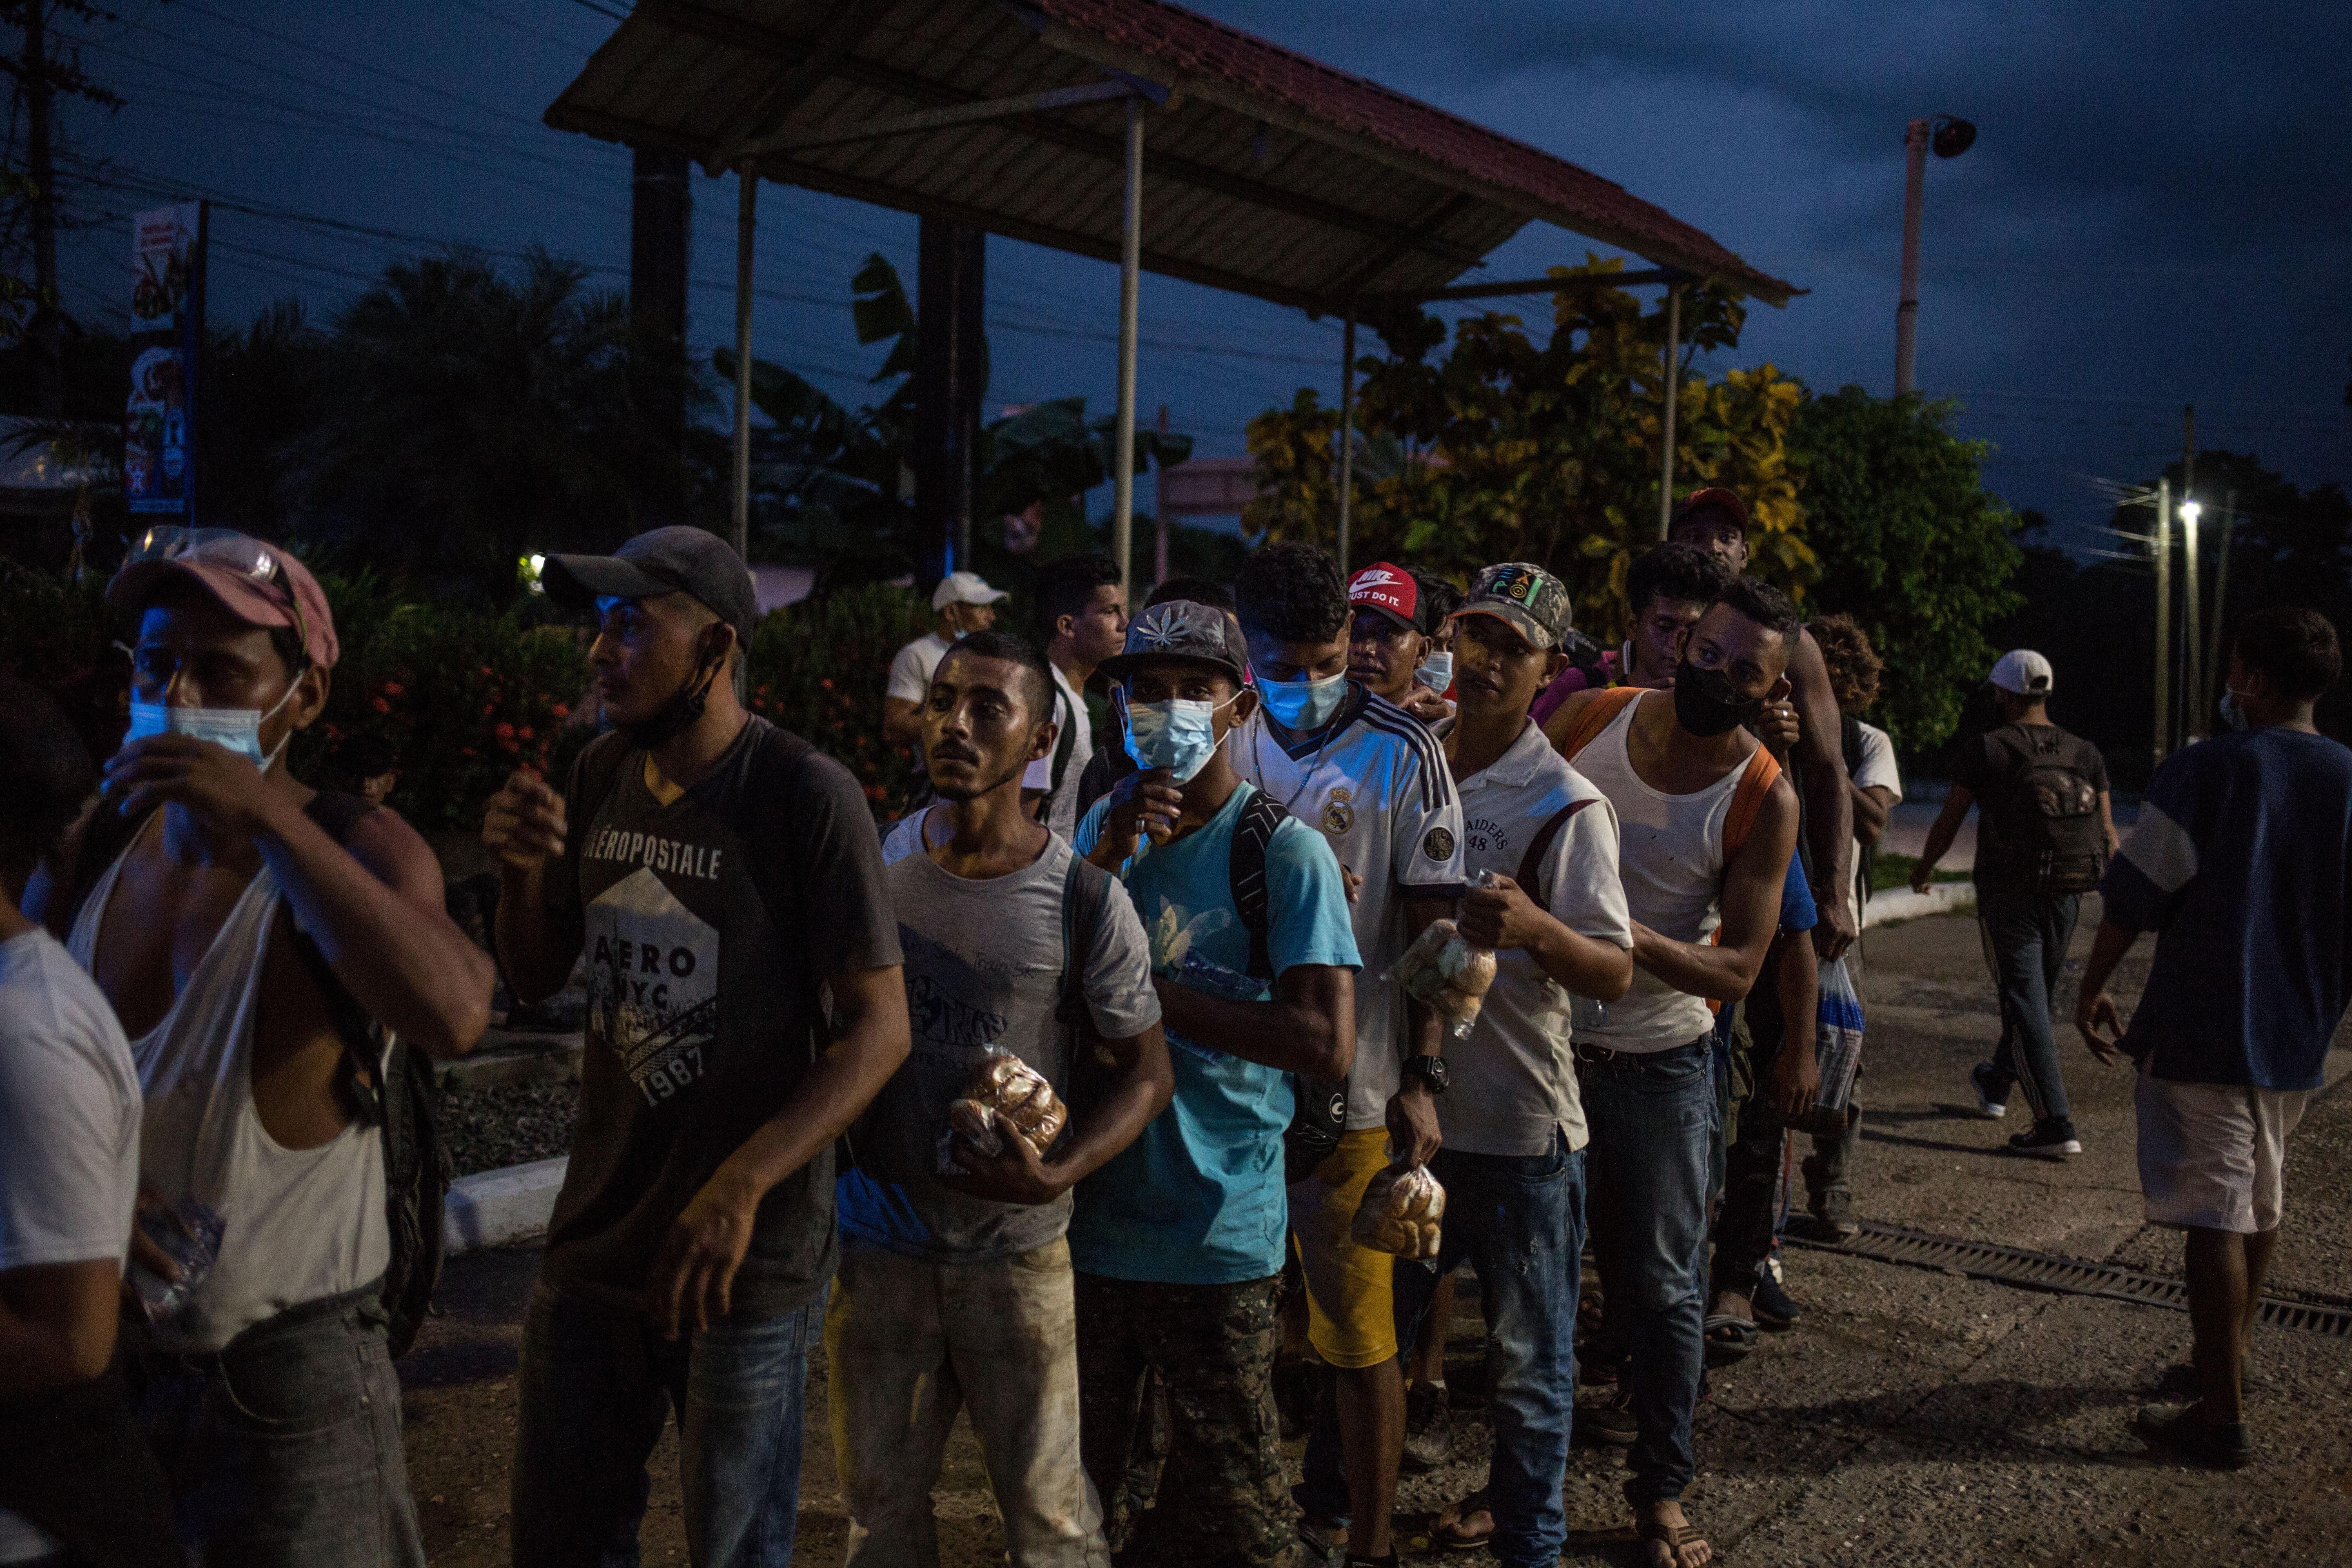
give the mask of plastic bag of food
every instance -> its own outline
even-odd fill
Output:
[[[1044,1076],[1012,1054],[993,1049],[974,1069],[962,1096],[949,1103],[946,1127],[939,1138],[939,1167],[941,1174],[961,1173],[951,1151],[954,1139],[961,1138],[984,1157],[993,1158],[1004,1152],[1007,1133],[1025,1138],[1042,1159],[1061,1133],[1068,1120],[1068,1110]]]
[[[1353,1239],[1362,1247],[1411,1259],[1428,1259],[1436,1257],[1442,1238],[1441,1222],[1445,1204],[1445,1190],[1424,1165],[1402,1168],[1393,1165],[1383,1168],[1373,1175],[1350,1227]]]
[[[1456,1037],[1468,1037],[1497,971],[1496,952],[1464,940],[1454,920],[1441,919],[1432,922],[1397,961],[1389,973],[1390,979],[1402,985],[1409,994],[1437,1011],[1446,1021],[1449,1032]]]

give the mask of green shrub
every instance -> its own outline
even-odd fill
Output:
[[[79,584],[59,575],[0,563],[0,674],[17,676],[50,695],[74,724],[95,760],[101,760],[117,747],[127,721],[128,657],[111,647],[110,616],[103,602],[104,575],[89,573]]]
[[[929,630],[932,613],[912,591],[885,583],[838,591],[772,613],[757,627],[749,654],[747,702],[751,710],[799,734],[847,766],[861,784],[879,820],[891,820],[905,811],[916,763],[909,748],[887,744],[882,738],[883,695],[889,664],[898,648]]]

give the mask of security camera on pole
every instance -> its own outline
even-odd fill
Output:
[[[1906,130],[1906,179],[1899,302],[1896,321],[1895,395],[1899,396],[1916,392],[1916,331],[1917,308],[1918,255],[1926,155],[1930,144],[1938,157],[1949,159],[1962,154],[1973,144],[1977,130],[1970,121],[1941,114],[1911,121]]]

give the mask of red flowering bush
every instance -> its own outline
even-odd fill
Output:
[[[910,749],[887,744],[882,738],[883,694],[889,664],[898,648],[929,630],[931,614],[913,592],[886,584],[835,592],[768,615],[758,627],[750,650],[747,704],[752,711],[798,733],[849,768],[873,805],[878,821],[902,815],[916,765]]]

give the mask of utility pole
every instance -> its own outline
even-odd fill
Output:
[[[2225,498],[2207,646],[2204,657],[2202,710],[2210,713],[2218,700],[2220,687],[2224,678],[2220,662],[2226,589],[2234,523],[2234,489],[2225,493]]]
[[[1356,317],[1354,301],[1349,301],[1343,321],[1343,362],[1336,484],[1337,493],[1336,552],[1338,566],[1344,578],[1349,569],[1356,346]]]
[[[1679,384],[1678,361],[1679,311],[1679,283],[1668,285],[1666,300],[1666,331],[1664,363],[1663,447],[1659,510],[1659,537],[1663,542],[1670,532],[1673,507],[1673,476],[1675,451]]]
[[[58,302],[56,181],[51,140],[54,96],[46,58],[45,24],[48,0],[25,0],[24,57],[21,73],[28,114],[27,150],[28,174],[33,185],[31,210],[37,294],[30,332],[36,367],[38,406],[42,416],[55,417],[63,415],[61,335]]]
[[[1906,132],[1906,166],[1899,299],[1896,323],[1895,395],[1899,397],[1916,391],[1916,332],[1918,304],[1918,254],[1924,190],[1924,174],[1930,134],[1930,121],[1922,118],[1909,121]]]
[[[2156,496],[2156,521],[2152,540],[2156,575],[2153,765],[2160,765],[2168,752],[2170,735],[2169,676],[2170,591],[2168,545],[2168,522],[2170,512],[2170,491],[2168,479],[2158,479]]]
[[[2184,405],[2184,440],[2183,481],[2178,511],[2181,524],[2183,563],[2183,642],[2179,656],[2180,732],[2184,745],[2200,738],[2206,717],[2200,675],[2201,643],[2200,620],[2200,567],[2197,531],[2201,510],[2194,493],[2194,405]]]
[[[1165,437],[1171,430],[1169,405],[1161,405],[1159,409],[1157,428],[1163,440],[1156,451],[1154,467],[1155,483],[1155,524],[1154,584],[1164,582],[1169,576],[1169,525],[1165,494]]]

